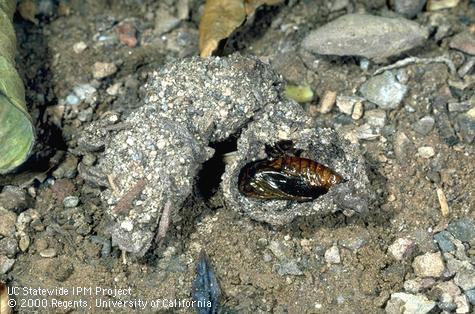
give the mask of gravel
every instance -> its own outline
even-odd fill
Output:
[[[412,253],[413,253],[415,248],[415,244],[413,240],[406,238],[398,238],[393,244],[389,246],[388,250],[395,259],[399,261],[405,260],[411,257]]]
[[[17,218],[17,215],[13,212],[0,207],[0,235],[6,237],[11,237],[14,235],[15,231],[15,226]]]
[[[6,274],[13,266],[15,263],[15,259],[11,259],[3,255],[0,255],[0,275]]]
[[[399,105],[407,92],[407,86],[404,85],[398,82],[395,76],[390,71],[386,71],[381,74],[372,77],[360,87],[360,94],[366,99],[376,104],[381,108],[386,110],[391,109],[396,109]]]
[[[339,249],[336,245],[334,245],[327,250],[326,250],[324,255],[325,259],[326,262],[330,264],[337,264],[341,263],[341,259]]]
[[[392,6],[394,10],[394,11],[408,18],[413,18],[419,13],[420,13],[424,6],[426,2],[426,0],[395,0],[392,2]]]
[[[396,55],[420,45],[424,43],[428,36],[428,31],[416,23],[402,18],[390,18],[364,14],[347,14],[315,30],[311,31],[303,41],[302,45],[305,49],[317,54],[345,56],[358,56],[365,57],[369,59],[379,60]]]
[[[385,309],[387,314],[397,314],[401,313],[408,314],[422,314],[430,312],[436,305],[436,303],[429,300],[426,296],[422,295],[416,295],[405,293],[393,293],[390,300],[388,302]]]
[[[72,208],[76,207],[79,203],[79,198],[76,196],[68,196],[64,198],[63,203],[64,207],[68,208]]]
[[[431,116],[424,116],[413,125],[413,129],[419,134],[424,136],[430,133],[432,130],[435,124],[435,119]]]
[[[462,32],[458,34],[453,37],[452,38],[449,44],[449,47],[462,51],[471,55],[475,55],[475,36],[469,32],[467,30],[466,32]]]
[[[463,242],[468,242],[475,238],[475,226],[474,222],[470,219],[466,218],[462,218],[458,220],[449,224],[447,228],[448,231],[456,238]]]
[[[98,79],[103,79],[107,77],[111,76],[117,72],[117,66],[113,63],[101,62],[98,62],[94,63],[92,72],[93,78]]]
[[[432,277],[439,278],[443,273],[445,268],[443,259],[440,253],[436,252],[437,253],[427,253],[423,255],[417,256],[414,260],[412,264],[414,271],[417,276],[422,278],[425,277]]]
[[[23,189],[16,186],[5,186],[0,194],[0,206],[7,210],[11,210],[18,213],[32,205],[33,201],[30,195],[26,193]]]
[[[453,239],[452,235],[448,232],[444,230],[434,235],[434,239],[437,243],[442,252],[450,252],[455,251],[455,247],[451,239]]]

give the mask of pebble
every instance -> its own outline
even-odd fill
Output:
[[[415,274],[419,277],[432,277],[436,278],[440,277],[443,273],[445,268],[443,260],[441,254],[438,252],[434,253],[427,253],[416,257],[412,264]]]
[[[473,305],[475,305],[475,289],[470,290],[466,291],[465,290],[465,294],[467,297],[469,302]]]
[[[348,238],[341,240],[341,246],[345,247],[345,248],[353,250],[357,250],[366,245],[367,244],[367,240],[363,238],[355,237],[351,237],[349,238]]]
[[[52,172],[53,176],[57,179],[67,178],[70,179],[75,177],[77,173],[78,158],[75,156],[70,154],[66,156],[65,160],[61,163],[57,169]]]
[[[435,154],[435,152],[433,148],[429,146],[418,147],[418,151],[417,155],[423,158],[430,158],[434,156]]]
[[[475,270],[472,268],[474,267],[466,268],[463,267],[458,270],[454,279],[455,284],[461,288],[465,291],[475,289]]]
[[[12,238],[4,238],[0,240],[0,255],[4,254],[5,255],[10,256],[14,256],[18,251],[18,245],[16,240]]]
[[[380,60],[397,54],[423,44],[428,36],[428,31],[416,23],[402,18],[390,18],[364,14],[348,14],[338,18],[323,26],[310,32],[304,39],[302,44],[305,49],[317,54],[345,56],[359,56],[371,59]],[[390,42],[386,38],[391,38]]]
[[[439,282],[432,290],[432,292],[436,294],[439,299],[441,299],[444,294],[449,296],[453,299],[457,296],[461,294],[461,291],[459,287],[452,281],[446,281],[444,282]]]
[[[76,196],[68,196],[64,198],[63,203],[64,207],[68,208],[72,208],[76,207],[79,203],[79,198]]]
[[[413,18],[419,13],[420,13],[424,6],[426,2],[426,0],[394,0],[392,4],[394,11],[408,18]]]
[[[14,235],[15,231],[15,226],[17,218],[17,216],[14,212],[7,210],[4,209],[0,207],[0,235],[4,236],[5,237],[11,237]]]
[[[449,47],[455,49],[462,51],[471,55],[475,55],[475,36],[471,33],[469,31],[465,31],[458,34],[453,37],[452,38],[449,44]]]
[[[263,260],[264,262],[268,262],[272,261],[272,255],[267,253],[266,252],[263,256]]]
[[[363,99],[359,97],[347,96],[338,96],[336,99],[336,104],[339,109],[341,112],[346,114],[347,115],[351,115],[353,111],[353,108],[357,102],[362,102]]]
[[[116,73],[118,69],[117,70],[117,66],[113,63],[99,62],[95,62],[93,66],[93,77],[96,79],[102,79],[110,76]]]
[[[334,91],[327,90],[329,91],[325,91],[325,92],[321,99],[320,105],[320,109],[319,111],[324,114],[329,113],[335,105],[337,97],[337,93]]]
[[[437,243],[439,247],[442,252],[450,252],[455,251],[455,247],[451,239],[452,238],[453,238],[451,234],[448,232],[444,230],[434,235],[434,239]]]
[[[326,251],[324,255],[325,259],[326,262],[332,264],[339,264],[341,261],[340,253],[338,247],[335,245],[334,245],[327,250]]]
[[[73,46],[73,50],[76,54],[80,54],[81,53],[85,50],[86,50],[88,46],[87,45],[84,41],[82,41],[75,43]]]
[[[467,111],[474,105],[475,99],[469,101],[461,102],[449,102],[448,105],[448,111],[451,112],[465,112]]]
[[[470,305],[468,299],[466,295],[459,295],[454,298],[454,301],[457,306],[456,311],[456,313],[460,313],[462,314],[471,312],[470,311]]]
[[[435,124],[435,119],[431,116],[424,116],[418,121],[413,125],[413,129],[418,133],[424,136],[431,132]]]
[[[111,96],[115,96],[119,94],[120,89],[122,85],[121,81],[110,86],[106,89],[106,93]]]
[[[462,218],[458,220],[449,224],[447,228],[448,231],[456,238],[463,242],[468,242],[475,238],[475,226],[472,220],[467,218]]]
[[[405,96],[407,91],[407,87],[397,81],[395,76],[390,71],[385,71],[384,73],[372,77],[360,87],[360,94],[366,99],[374,103],[384,110],[397,108]]]
[[[136,29],[132,22],[124,21],[117,26],[116,30],[118,34],[119,40],[122,43],[126,45],[131,48],[133,48],[137,46],[137,42],[138,42],[136,35]]]
[[[436,303],[429,300],[426,296],[422,295],[416,295],[405,293],[393,293],[390,300],[388,302],[385,309],[387,314],[398,314],[402,313],[407,314],[424,314],[429,312],[435,307]]]
[[[398,238],[393,244],[389,246],[388,250],[391,254],[396,260],[401,261],[405,260],[411,257],[412,253],[414,252],[415,244],[413,240],[406,238]]]
[[[364,124],[357,128],[356,129],[356,135],[358,139],[363,140],[374,140],[378,138],[379,138],[380,134],[378,130],[376,130],[368,124]]]
[[[80,100],[90,104],[94,102],[97,98],[95,97],[97,89],[90,84],[81,84],[74,87],[73,86],[73,91],[76,96],[79,97]]]
[[[365,113],[365,119],[369,125],[373,127],[380,128],[384,127],[386,124],[386,118],[387,116],[385,111],[380,109],[372,109],[374,110],[370,110]]]
[[[75,106],[79,104],[80,103],[80,99],[73,93],[72,93],[68,95],[65,100],[66,104],[70,106]]]
[[[302,270],[300,269],[298,264],[296,260],[294,259],[290,259],[278,264],[277,269],[277,273],[282,276],[290,275],[294,276],[298,276],[303,274]]]
[[[20,236],[19,245],[19,247],[22,252],[26,252],[30,244],[30,237],[26,234],[24,234]]]
[[[404,288],[406,292],[413,293],[417,293],[421,291],[432,287],[436,282],[434,279],[429,277],[430,278],[418,278],[407,280],[404,283]]]
[[[459,133],[462,138],[466,143],[470,144],[474,142],[475,136],[475,117],[472,116],[467,113],[468,114],[462,114],[457,117],[457,122],[459,129]]]
[[[460,0],[428,0],[427,7],[426,5],[427,11],[433,11],[451,8],[455,7],[459,4]]]
[[[6,274],[13,266],[15,262],[15,259],[11,259],[3,255],[0,255],[0,275]]]
[[[41,257],[46,258],[51,258],[56,256],[57,254],[56,250],[53,248],[50,248],[43,250],[39,253]]]
[[[14,210],[12,211],[20,212],[25,209],[29,207],[34,203],[30,195],[28,194],[22,189],[16,186],[5,186],[0,194],[0,206],[7,210]]]
[[[363,102],[358,102],[354,105],[352,116],[351,114],[352,119],[357,120],[358,120],[363,117],[364,111],[364,107]]]
[[[155,27],[154,32],[159,35],[161,35],[170,31],[176,27],[180,23],[180,19],[177,18],[169,13],[165,10],[161,9],[163,10],[157,10],[156,12],[155,23]]]

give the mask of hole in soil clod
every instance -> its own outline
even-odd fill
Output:
[[[212,158],[203,163],[202,169],[198,173],[196,185],[198,191],[205,201],[209,200],[217,191],[221,182],[221,178],[225,170],[225,166],[224,155],[237,150],[237,143],[238,135],[232,135],[227,139],[221,142],[211,143],[209,146],[216,150]]]

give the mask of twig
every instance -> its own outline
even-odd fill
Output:
[[[141,193],[146,184],[146,182],[144,179],[140,179],[129,191],[125,193],[116,205],[112,211],[117,214],[132,206],[132,203]]]
[[[397,68],[404,67],[410,64],[420,64],[441,63],[445,63],[449,69],[452,76],[457,74],[456,68],[452,61],[448,58],[444,56],[440,56],[433,58],[427,58],[409,57],[405,59],[396,62],[396,63],[386,66],[380,68],[373,73],[373,75],[379,74],[385,71]]]

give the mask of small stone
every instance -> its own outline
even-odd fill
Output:
[[[443,295],[447,295],[451,297],[452,301],[457,296],[461,294],[461,291],[459,287],[452,281],[448,281],[444,282],[439,282],[432,290],[433,293],[442,301]]]
[[[90,84],[81,84],[74,87],[73,90],[74,93],[80,100],[90,104],[94,102],[96,99],[96,95],[97,89]]]
[[[68,196],[64,198],[63,203],[64,207],[68,208],[72,208],[76,207],[79,203],[79,198],[76,196]]]
[[[435,307],[436,303],[429,300],[426,296],[422,295],[416,295],[405,293],[393,293],[385,308],[386,313],[393,314],[398,314],[402,313],[407,314],[424,314],[429,312]]]
[[[116,73],[118,69],[117,70],[117,66],[113,63],[97,62],[93,64],[93,77],[96,79],[102,79],[110,76]]]
[[[468,299],[466,295],[459,295],[454,298],[454,301],[457,306],[456,313],[462,313],[460,314],[469,313],[470,311],[470,305]]]
[[[0,255],[14,256],[18,251],[18,245],[16,240],[12,238],[2,238],[4,239],[0,239]]]
[[[15,259],[11,259],[3,255],[0,255],[0,275],[3,275],[7,273],[13,266],[15,262]]]
[[[450,211],[446,196],[445,195],[445,194],[441,188],[437,188],[437,194],[440,207],[441,213],[443,217],[447,217],[449,215]]]
[[[364,112],[364,106],[362,102],[357,102],[354,107],[353,110],[352,116],[351,116],[353,120],[358,120],[363,116]]]
[[[320,112],[324,114],[329,113],[335,105],[337,97],[337,93],[335,91],[327,90],[321,99],[320,106]]]
[[[417,155],[423,158],[430,158],[434,156],[435,154],[435,152],[433,148],[429,146],[418,147],[418,151]]]
[[[375,129],[368,124],[364,124],[357,128],[356,129],[356,135],[358,139],[363,140],[373,140],[378,139],[380,135],[379,130]]]
[[[75,177],[77,173],[78,158],[76,156],[72,155],[69,154],[56,170],[52,173],[55,178],[58,179],[66,178],[70,179]]]
[[[257,243],[258,247],[263,248],[267,246],[268,244],[268,242],[266,238],[259,238],[257,241]]]
[[[11,210],[16,212],[20,212],[25,209],[32,206],[33,202],[31,196],[22,189],[18,187],[14,186],[5,186],[0,194],[0,206],[7,210]]]
[[[43,250],[39,253],[41,257],[46,258],[51,258],[56,256],[57,254],[56,250],[53,248],[50,248]]]
[[[455,7],[459,4],[460,0],[428,0],[427,6],[427,10],[430,11],[434,11],[451,8]]]
[[[377,128],[381,128],[385,126],[386,124],[386,113],[384,110],[378,109],[374,109],[366,112],[365,113],[365,119],[370,126]]]
[[[469,302],[473,305],[475,305],[475,289],[470,290],[466,291],[465,290],[465,294],[467,297]]]
[[[126,45],[131,48],[133,48],[137,46],[136,29],[134,25],[130,22],[124,21],[119,24],[116,29],[120,42]]]
[[[468,114],[473,110],[475,109],[471,109],[470,111],[465,114],[462,114],[457,117],[457,124],[459,128],[459,133],[461,137],[465,143],[470,144],[474,142],[475,136],[475,117]]]
[[[347,115],[351,115],[353,111],[353,108],[357,102],[362,102],[363,100],[362,98],[350,96],[338,96],[336,99],[336,104],[339,109],[341,112],[346,114]]]
[[[272,255],[267,253],[266,252],[263,256],[263,260],[264,262],[268,262],[272,261]]]
[[[422,118],[413,125],[413,129],[418,133],[424,136],[431,132],[435,124],[435,119],[431,116],[425,116]]]
[[[169,13],[165,10],[161,9],[160,11],[160,9],[156,11],[155,23],[155,27],[154,32],[159,35],[161,35],[170,31],[176,27],[180,23],[180,19],[177,18]]]
[[[412,253],[414,252],[415,244],[413,240],[406,238],[398,238],[393,244],[389,246],[388,250],[391,254],[396,260],[401,261],[405,260],[411,257]]]
[[[426,2],[426,0],[394,0],[392,5],[395,12],[396,12],[408,18],[413,18],[419,13],[420,13],[424,6]]]
[[[0,235],[4,236],[5,237],[11,237],[14,235],[15,231],[15,226],[17,218],[17,216],[14,212],[7,210],[6,210],[1,207],[0,208]]]
[[[460,50],[471,55],[475,55],[475,37],[471,32],[467,31],[465,31],[454,36],[451,40],[449,44],[449,47],[455,49]]]
[[[271,241],[268,247],[271,252],[280,260],[284,260],[288,254],[285,247],[281,242],[275,241]]]
[[[300,269],[296,260],[292,259],[291,259],[278,264],[277,273],[282,276],[288,275],[297,276],[302,275],[303,273],[301,269]]]
[[[475,226],[472,220],[467,218],[462,218],[458,220],[449,224],[447,228],[448,231],[456,238],[463,242],[468,242],[475,238]]]
[[[461,288],[465,291],[475,289],[475,271],[472,266],[472,268],[462,268],[457,272],[455,277],[454,278],[454,282]]]
[[[421,291],[432,287],[436,282],[433,278],[416,278],[414,279],[408,280],[404,282],[404,287],[405,291],[412,293],[417,293]]]
[[[80,103],[80,99],[73,93],[67,96],[65,100],[66,104],[70,106],[75,106],[79,104]]]
[[[85,50],[86,50],[88,46],[87,45],[85,42],[81,41],[76,43],[73,46],[73,50],[76,54],[80,54],[81,53]]]
[[[110,86],[106,89],[106,93],[111,96],[115,96],[119,94],[120,89],[122,85],[121,81]]]
[[[19,245],[19,247],[22,252],[26,252],[30,244],[30,237],[26,234],[24,234],[20,236]]]
[[[319,28],[310,32],[304,40],[302,44],[303,48],[316,54],[346,56],[359,56],[377,60],[389,57],[423,44],[428,35],[428,31],[416,23],[402,18],[389,18],[365,14],[348,14],[342,16]]]
[[[448,111],[451,112],[465,112],[469,110],[474,104],[472,101],[467,101],[465,102],[452,102],[448,103]]]
[[[412,264],[415,274],[419,277],[432,277],[436,278],[440,277],[443,273],[445,268],[443,260],[441,255],[438,251],[437,253],[427,253],[423,255],[417,256],[414,260]]]
[[[450,233],[444,230],[434,235],[434,239],[437,243],[440,249],[444,252],[450,252],[455,251],[455,247],[451,239],[452,237]]]
[[[332,247],[327,250],[326,251],[324,255],[325,259],[326,262],[332,264],[339,264],[341,261],[341,259],[338,247],[335,245],[332,246]]]
[[[386,110],[391,109],[396,109],[399,105],[403,99],[407,91],[407,86],[404,85],[398,82],[395,77],[391,72],[387,71],[379,75],[374,76],[362,85],[360,89],[360,92],[364,98],[376,104],[381,108]]]
[[[349,238],[348,238],[341,240],[341,246],[345,247],[345,248],[353,250],[357,250],[366,245],[367,244],[367,240],[363,238],[355,237],[351,237]]]

